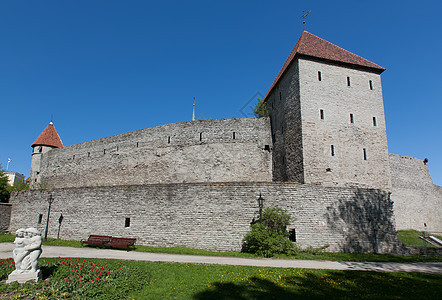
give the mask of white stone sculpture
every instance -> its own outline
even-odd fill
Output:
[[[40,232],[35,228],[31,227],[26,229],[21,228],[16,231],[15,248],[13,251],[13,256],[16,268],[8,277],[7,283],[17,281],[20,283],[30,280],[38,281],[41,277],[41,271],[38,265],[38,259],[42,252],[41,246],[42,244],[42,240]]]

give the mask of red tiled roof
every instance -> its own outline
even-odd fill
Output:
[[[295,57],[299,55],[308,56],[331,61],[374,69],[381,73],[386,69],[344,49],[318,37],[306,31],[304,31],[283,66],[263,100],[266,100],[268,96]]]
[[[57,148],[63,147],[63,144],[52,122],[50,122],[50,123],[44,130],[31,146],[32,147],[39,145],[56,147]]]

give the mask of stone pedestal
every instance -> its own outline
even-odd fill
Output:
[[[13,272],[9,275],[7,280],[6,283],[10,283],[16,281],[19,283],[22,283],[32,280],[36,282],[42,277],[41,274],[41,270],[36,271],[38,272],[29,271],[21,273],[19,273],[15,271]]]

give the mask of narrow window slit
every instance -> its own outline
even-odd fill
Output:
[[[322,81],[322,76],[321,71],[318,71],[318,81]]]
[[[130,218],[125,218],[125,227],[130,227]]]
[[[236,134],[237,133],[233,132],[233,139],[236,139]]]
[[[322,109],[320,109],[320,119],[323,120],[324,120],[324,110]]]
[[[373,117],[373,126],[377,126],[377,124],[376,117]]]
[[[350,123],[354,123],[354,118],[353,114],[350,114]]]
[[[370,90],[373,90],[373,85],[372,80],[369,80],[369,84]]]
[[[331,156],[334,156],[335,154],[335,152],[334,145],[331,145]]]
[[[367,155],[366,148],[363,148],[363,156],[364,160],[367,160]]]
[[[351,86],[350,77],[347,77],[347,86],[351,87],[349,86]]]

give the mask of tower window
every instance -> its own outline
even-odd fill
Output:
[[[372,80],[369,80],[369,84],[370,90],[373,90],[373,85]]]
[[[42,222],[43,214],[39,214],[38,220],[38,224],[41,224]]]
[[[331,156],[335,156],[335,152],[334,145],[331,145]]]
[[[234,131],[233,133],[233,139],[237,138],[236,137],[236,133]]]
[[[364,160],[367,160],[367,155],[366,148],[363,148],[363,156]]]
[[[347,77],[347,86],[351,87],[349,86],[351,86],[350,77]]]
[[[373,117],[373,126],[377,126],[377,124],[376,117]]]
[[[318,71],[318,81],[322,81],[322,76],[321,71]]]
[[[130,227],[130,218],[125,218],[125,227]]]
[[[350,123],[354,123],[354,118],[353,114],[350,114]]]
[[[41,153],[42,151],[42,146],[39,146],[38,148],[38,152]]]
[[[200,133],[200,137],[199,140],[202,141],[202,133]]]
[[[322,109],[320,109],[320,119],[323,120],[324,118],[324,110]]]

